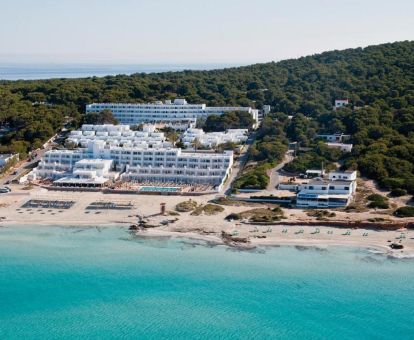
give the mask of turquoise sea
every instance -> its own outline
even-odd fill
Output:
[[[396,260],[361,249],[335,248],[324,250],[289,247],[269,247],[245,252],[185,239],[145,239],[131,236],[127,229],[118,227],[95,228],[29,227],[0,227],[0,339],[149,339],[172,338],[201,339],[414,339],[414,260]]]

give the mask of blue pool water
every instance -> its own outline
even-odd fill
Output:
[[[197,338],[266,339],[273,338],[306,339],[381,339],[391,338],[408,339],[414,336],[414,317],[411,309],[414,304],[414,263],[410,260],[394,260],[359,249],[337,248],[326,251],[291,247],[265,248],[252,252],[240,252],[220,246],[211,246],[187,240],[149,239],[133,238],[126,229],[117,227],[107,228],[20,227],[0,228],[0,339],[7,339],[94,339]]]
[[[165,187],[147,186],[142,186],[144,187],[140,187],[139,190],[141,192],[177,192],[182,190],[178,187]]]

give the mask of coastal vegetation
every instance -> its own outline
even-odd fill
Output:
[[[215,215],[219,213],[224,211],[224,208],[222,206],[215,204],[208,203],[206,204],[200,204],[200,205],[196,202],[190,199],[191,200],[181,202],[176,205],[175,210],[178,212],[191,212],[191,215],[196,216],[203,215],[201,214],[208,215]]]
[[[116,125],[120,122],[116,119],[113,114],[112,111],[106,109],[96,113],[95,112],[87,114],[82,116],[82,123],[85,124],[112,124]]]
[[[287,171],[294,173],[305,173],[309,169],[319,169],[323,168],[328,171],[337,169],[335,163],[339,161],[345,157],[345,154],[338,149],[329,147],[324,143],[319,141],[318,143],[312,144],[310,149],[305,151],[298,151],[297,156],[293,161],[287,164],[284,168]]]
[[[335,212],[331,212],[327,210],[311,210],[307,212],[307,215],[311,217],[316,217],[316,220],[326,220],[329,218],[337,217]]]
[[[379,194],[372,194],[367,197],[367,198],[370,202],[368,205],[369,208],[382,209],[388,209],[389,207],[388,198]]]
[[[195,208],[191,213],[191,215],[196,216],[198,216],[202,214],[207,215],[215,215],[219,213],[224,211],[224,208],[221,206],[208,203],[210,204],[202,205],[201,205]]]
[[[403,189],[399,188],[396,188],[392,189],[389,195],[391,197],[399,197],[403,196],[407,194],[407,191]]]
[[[246,219],[250,222],[271,222],[280,221],[284,216],[283,210],[279,207],[272,208],[258,208],[252,209],[239,213],[232,213],[225,218],[228,220],[239,220]]]
[[[253,127],[254,121],[250,113],[243,111],[230,111],[232,112],[227,112],[222,115],[212,115],[208,116],[204,123],[201,127],[207,132],[212,132],[225,131],[228,129],[249,129]]]
[[[269,178],[268,173],[272,168],[283,160],[285,154],[288,149],[288,140],[286,137],[285,131],[288,121],[287,116],[282,113],[272,113],[263,119],[262,123],[256,134],[256,138],[254,143],[250,149],[249,156],[250,165],[245,168],[233,185],[233,190],[244,189],[265,189],[269,182]]]
[[[394,213],[395,216],[403,218],[404,217],[414,217],[414,206],[406,206],[396,209],[396,211]]]
[[[181,202],[176,205],[175,210],[178,212],[188,212],[192,211],[197,208],[197,202],[194,201],[190,199],[191,200]]]
[[[298,142],[301,147],[311,147],[311,157],[299,152],[298,160],[291,165],[296,170],[303,170],[305,165],[314,166],[309,159],[315,156],[326,159],[328,167],[336,159],[322,153],[313,142],[316,132],[349,134],[354,147],[350,155],[339,155],[343,169],[358,169],[362,175],[377,180],[384,189],[402,189],[413,195],[414,188],[414,42],[405,41],[362,48],[333,51],[297,59],[213,71],[190,71],[110,76],[99,78],[0,81],[0,126],[5,132],[0,133],[0,152],[16,152],[24,154],[39,147],[59,129],[68,118],[76,125],[81,124],[86,104],[93,102],[145,102],[183,97],[192,103],[204,102],[209,105],[241,105],[259,108],[266,104],[272,106],[272,112],[264,121],[250,155],[250,160],[258,162],[257,170],[250,169],[245,181],[237,186],[257,186],[261,188],[266,185],[266,169],[280,161],[280,156],[287,147],[287,139]],[[207,129],[223,128],[234,124],[226,118],[213,117],[206,123]],[[332,110],[334,99],[349,98],[350,105],[336,111]],[[242,114],[237,114],[240,123]]]

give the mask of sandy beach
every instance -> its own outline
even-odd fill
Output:
[[[108,194],[97,192],[81,192],[51,191],[38,187],[26,190],[16,185],[11,193],[0,196],[0,226],[35,225],[85,226],[112,226],[117,225],[128,226],[138,222],[137,216],[145,216],[151,223],[159,226],[142,231],[138,231],[141,235],[151,237],[180,237],[195,238],[210,242],[223,243],[221,233],[223,232],[243,238],[250,238],[249,247],[284,245],[307,246],[322,248],[334,246],[347,246],[371,248],[395,257],[414,257],[414,230],[408,230],[352,229],[344,227],[318,226],[306,226],[305,224],[315,219],[308,216],[305,211],[298,209],[283,209],[285,217],[280,224],[268,225],[258,225],[236,221],[228,221],[224,218],[231,213],[239,213],[257,207],[267,208],[267,205],[245,204],[238,206],[223,205],[224,210],[215,215],[192,216],[189,212],[167,214],[175,209],[176,204],[188,200],[188,197],[175,196]],[[390,223],[397,222],[414,222],[413,218],[404,220],[379,212],[348,213],[344,211],[335,211],[336,215],[331,221],[365,221],[375,218],[381,218]],[[51,200],[72,201],[73,205],[67,209],[31,208],[23,207],[29,200]],[[92,202],[113,202],[123,204],[132,204],[132,209],[124,210],[102,209],[87,209]],[[216,198],[215,194],[190,198],[200,204],[204,204]],[[389,247],[391,243],[399,243],[404,246],[404,250],[393,250]],[[160,215],[160,203],[165,203],[167,216]],[[293,222],[304,222],[304,225],[287,226],[282,223]]]

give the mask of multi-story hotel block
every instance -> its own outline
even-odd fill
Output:
[[[46,152],[38,166],[29,175],[30,180],[41,178],[54,180],[55,185],[68,186],[101,186],[112,179],[120,178],[125,181],[148,181],[171,182],[193,184],[205,184],[213,186],[219,191],[225,180],[230,173],[233,161],[233,151],[226,151],[222,153],[206,152],[186,152],[178,148],[164,148],[144,146],[137,147],[129,146],[110,146],[103,140],[88,141],[87,147],[70,150],[53,150]]]
[[[173,102],[169,100],[152,103],[143,104],[137,103],[93,103],[86,106],[86,113],[99,112],[103,110],[110,110],[118,121],[123,124],[128,124],[132,125],[145,123],[160,124],[164,124],[181,129],[184,127],[193,126],[198,118],[205,118],[212,114],[219,115],[232,111],[242,111],[249,112],[257,124],[258,120],[259,111],[250,107],[209,107],[204,104],[190,104],[184,99],[175,99]]]
[[[115,146],[144,147],[172,147],[172,143],[168,142],[163,132],[159,132],[155,131],[155,127],[152,125],[144,125],[142,131],[135,131],[131,130],[129,125],[114,125],[110,124],[100,125],[95,125],[83,124],[80,130],[72,131],[66,141],[67,144],[72,144],[76,146],[86,147],[90,141],[99,140],[105,141],[107,145]]]

